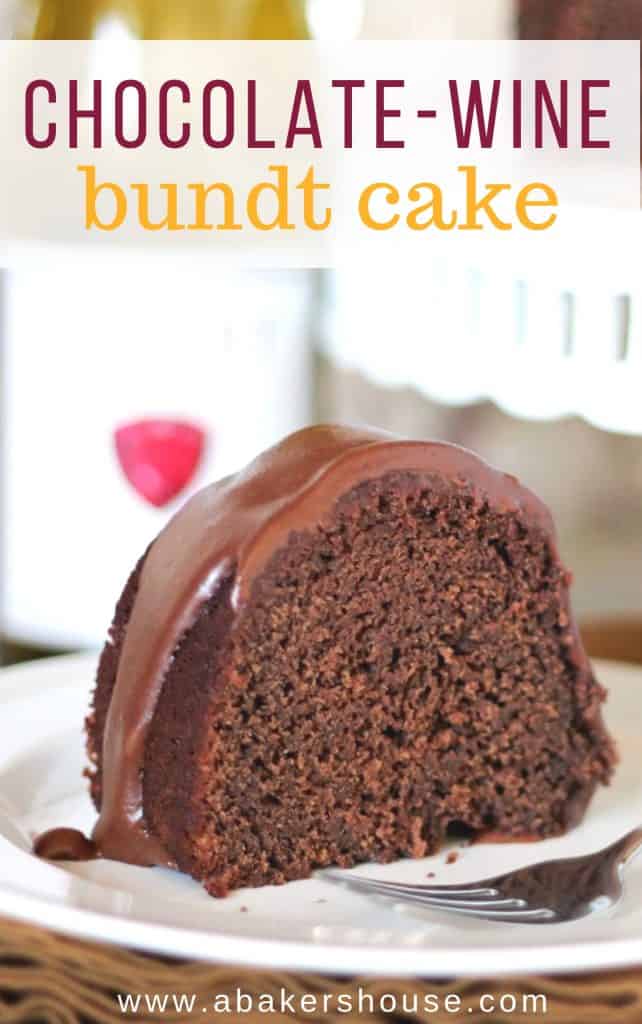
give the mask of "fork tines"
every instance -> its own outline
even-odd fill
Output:
[[[383,897],[402,903],[407,903],[464,915],[492,920],[531,923],[550,922],[556,918],[555,911],[544,907],[530,907],[525,899],[514,897],[503,897],[497,888],[477,884],[456,886],[433,886],[384,881],[346,873],[340,870],[330,869],[320,873],[319,877],[332,882],[342,884],[355,891]]]

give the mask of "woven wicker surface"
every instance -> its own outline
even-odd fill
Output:
[[[247,971],[236,968],[172,961],[113,947],[87,943],[37,928],[4,920],[0,924],[0,1023],[47,1022],[58,1024],[112,1023],[126,1020],[177,1022],[214,1019],[242,1020],[249,1024],[267,1024],[271,1021],[361,1021],[376,1024],[402,1021],[441,1022],[466,1019],[471,1022],[543,1020],[570,1024],[629,1024],[642,1021],[642,971],[588,975],[575,978],[515,977],[498,981],[466,980],[442,982],[381,979],[332,979],[306,974]],[[282,989],[298,998],[307,992],[318,997],[318,1012],[268,1013],[255,1011],[219,1016],[210,1009],[217,994],[233,997],[237,988],[256,997],[271,993],[278,1008]],[[117,993],[171,994],[179,992],[196,995],[194,1012],[175,1013],[170,1007],[163,1012],[122,1013]],[[547,997],[547,1013],[538,1015],[517,1013],[491,1015],[479,1011],[479,995],[509,993],[521,1000],[522,994],[541,993]],[[456,1016],[446,1012],[431,1012],[423,1007],[426,994],[442,997],[451,992],[461,995],[462,1007]],[[375,1011],[371,1012],[368,1000],[362,1001],[363,1012],[338,1012],[336,998],[340,992],[352,997],[356,1007],[358,990],[374,997]],[[392,1014],[378,1011],[379,998],[383,993],[396,995],[401,1009],[403,996],[408,1012]],[[330,1010],[326,1013],[322,1007],[322,994],[328,994]],[[414,1013],[413,998],[417,997],[418,1009]],[[203,1006],[211,1010],[205,1016]]]

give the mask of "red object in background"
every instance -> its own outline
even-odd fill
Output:
[[[199,464],[205,445],[205,433],[201,428],[187,422],[167,419],[142,419],[119,427],[114,432],[115,446],[119,461],[125,475],[130,483],[145,500],[156,507],[163,507],[179,494],[191,480]]]

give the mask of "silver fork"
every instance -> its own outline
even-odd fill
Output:
[[[429,885],[392,882],[356,875],[337,869],[327,869],[319,873],[318,878],[343,885],[358,892],[391,899],[398,903],[407,903],[472,917],[504,922],[537,924],[558,923],[579,918],[615,904],[622,894],[621,870],[642,846],[642,828],[632,831],[606,848],[588,855],[539,863],[492,878],[461,885]]]

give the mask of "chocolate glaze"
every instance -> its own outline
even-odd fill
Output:
[[[147,831],[143,815],[142,772],[146,734],[160,694],[166,672],[181,636],[191,627],[203,603],[215,594],[221,582],[233,573],[232,607],[240,615],[256,578],[276,550],[286,542],[291,532],[309,529],[324,521],[338,498],[358,484],[394,470],[414,471],[448,480],[453,486],[468,488],[479,502],[486,501],[495,509],[512,512],[544,531],[550,540],[553,557],[557,558],[553,525],[547,508],[513,477],[493,469],[469,451],[450,444],[403,440],[377,430],[334,426],[316,426],[295,433],[260,456],[243,471],[211,485],[193,496],[165,527],[147,553],[123,647],[104,732],[102,806],[92,839],[104,856],[140,865],[172,865],[172,860],[156,838]],[[576,629],[571,625],[573,640],[568,656],[581,671],[591,672]]]
[[[44,832],[34,840],[34,853],[42,858],[57,861],[84,861],[94,859],[100,855],[96,844],[77,829],[61,827]]]

